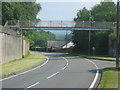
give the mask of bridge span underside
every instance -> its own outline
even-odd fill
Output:
[[[20,29],[25,30],[79,30],[92,31],[111,31],[113,29],[109,28],[97,28],[83,27],[20,27]]]
[[[13,20],[8,20],[5,25],[7,27],[17,27],[23,30],[84,30],[89,31],[89,30],[93,31],[97,30],[95,31],[111,31],[113,27],[114,29],[116,26],[116,22],[104,22],[92,21],[94,22],[88,21],[81,21],[77,22],[71,21],[34,21],[26,20],[28,21]]]

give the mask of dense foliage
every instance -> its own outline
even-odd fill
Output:
[[[30,21],[34,21],[36,22],[40,20],[36,18],[36,17],[38,13],[41,9],[41,8],[40,4],[36,4],[35,2],[3,2],[2,5],[2,24],[4,25],[7,20],[11,21],[10,20],[13,22],[17,20],[25,21],[32,20]],[[53,33],[43,31],[39,31],[27,30],[23,30],[23,35],[26,37],[23,39],[26,39],[30,41],[30,48],[39,47],[45,47],[46,45],[47,40],[55,40],[55,35],[51,34]]]
[[[56,40],[56,39],[55,35],[48,31],[47,32],[45,31],[34,31],[33,35],[34,37],[33,36],[32,41],[34,41],[32,45],[31,43],[31,48],[40,47],[45,48],[47,44],[47,41],[52,41]]]
[[[3,26],[7,20],[37,20],[36,16],[41,9],[41,8],[40,4],[36,4],[35,2],[3,2],[2,5],[2,18]]]
[[[65,34],[65,39],[63,40],[70,41],[72,40],[72,34],[71,33],[66,35]]]
[[[91,10],[87,10],[85,7],[78,12],[76,16],[78,17],[74,18],[75,23],[76,21],[76,27],[79,21],[92,21],[90,22],[97,21],[115,21],[116,19],[116,6],[114,2],[102,2],[99,4],[94,6]],[[90,50],[92,54],[92,47],[95,47],[96,49],[95,54],[104,55],[108,54],[108,49],[109,45],[108,47],[109,37],[109,32],[107,31],[91,31],[91,38],[90,47],[91,45]],[[73,34],[73,41],[75,44],[74,51],[77,52],[81,53],[88,54],[89,46],[88,47],[89,43],[88,45],[89,39],[89,32],[87,31],[74,31]]]

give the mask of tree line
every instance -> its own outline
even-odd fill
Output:
[[[38,21],[41,19],[36,18],[36,17],[38,13],[42,9],[40,4],[38,4],[34,2],[3,2],[2,5],[2,24],[4,25],[7,20],[29,20]],[[77,26],[77,22],[82,21],[109,21],[113,22],[116,21],[116,4],[113,2],[101,2],[101,3],[96,5],[90,10],[84,7],[83,9],[79,10],[79,11],[74,19],[74,20],[76,23]],[[103,55],[109,54],[108,53],[108,49],[109,36],[114,41],[116,37],[114,33],[112,33],[112,34],[106,31],[91,31],[91,40],[90,45],[91,45],[90,49],[92,54],[92,47],[95,47],[96,49],[96,54]],[[47,42],[47,40],[56,40],[55,35],[50,32],[40,31],[24,30],[23,33],[23,35],[26,37],[24,38],[30,41],[30,48],[39,47],[45,47]],[[88,31],[73,31],[73,35],[72,39],[75,45],[74,50],[74,52],[83,53],[87,54],[88,52]],[[71,36],[69,35],[65,37],[67,41],[67,39],[71,39]]]
[[[42,9],[40,4],[38,4],[34,2],[2,2],[2,25],[4,25],[7,20],[12,20],[10,21],[14,20],[12,21],[16,20],[27,21],[29,20],[38,22],[39,21],[41,20],[38,18],[37,17],[38,11],[39,13],[41,9]],[[28,40],[30,43],[30,47],[31,49],[37,47],[46,47],[47,40],[56,40],[56,39],[55,35],[48,31],[49,32],[43,31],[27,30],[23,30],[23,35],[25,36],[24,39]]]
[[[96,21],[100,21],[115,22],[116,20],[116,4],[113,2],[99,2],[101,3],[96,5],[90,10],[88,10],[85,6],[83,9],[79,10],[79,11],[76,16],[76,18],[74,18],[75,23],[76,21],[76,25],[77,25],[79,21],[89,21],[91,22]],[[98,55],[108,55],[109,43],[109,38],[113,38],[115,41],[115,34],[107,31],[91,31],[91,35],[90,50],[91,52],[90,53],[92,54],[92,47],[95,47],[95,53]],[[73,41],[75,45],[74,50],[74,52],[78,53],[87,54],[88,54],[89,46],[88,47],[89,43],[88,41],[89,39],[89,31],[74,31],[73,34]]]

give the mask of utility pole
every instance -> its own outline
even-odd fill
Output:
[[[88,45],[89,43],[88,50],[88,55],[90,55],[91,49],[91,30],[89,30],[89,40]],[[91,11],[89,11],[89,16],[90,28],[92,28],[92,24],[91,15]]]
[[[119,43],[120,45],[119,32],[119,28],[120,26],[119,25],[120,21],[119,23],[120,15],[120,5],[119,7],[120,3],[119,5],[119,0],[117,0],[117,25],[116,36],[117,34],[116,43],[116,68],[119,68],[119,57],[120,51],[119,53],[120,49],[119,51],[120,48]]]
[[[67,29],[66,31],[66,54],[67,52],[67,38],[68,40],[67,36],[68,38]]]

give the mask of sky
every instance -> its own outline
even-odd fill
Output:
[[[40,18],[42,20],[61,20],[68,21],[72,21],[75,16],[76,18],[76,13],[81,9],[84,7],[88,8],[86,9],[91,9],[94,5],[99,4],[101,0],[38,0],[36,1],[38,4],[39,2],[42,8],[42,10],[38,13],[37,18]],[[115,1],[117,0],[112,0]]]
[[[91,9],[91,7],[95,6],[93,5],[100,3],[98,2],[88,2],[90,3],[86,2],[41,2],[40,5],[41,3],[42,10],[39,12],[37,17],[41,19],[42,20],[59,20],[72,21],[74,17],[75,17],[77,12],[84,7],[88,8],[86,9]]]
[[[85,7],[90,10],[94,5],[99,4],[101,0],[37,0],[36,3],[39,3],[41,5],[42,9],[39,13],[38,12],[37,18],[41,19],[43,21],[49,21],[54,20],[54,21],[58,20],[61,21],[59,20],[67,21],[71,21],[75,18],[78,11],[84,7]],[[60,37],[63,37],[63,39],[66,33],[66,31],[50,31],[55,34],[58,40]],[[68,33],[71,33],[69,30]]]

